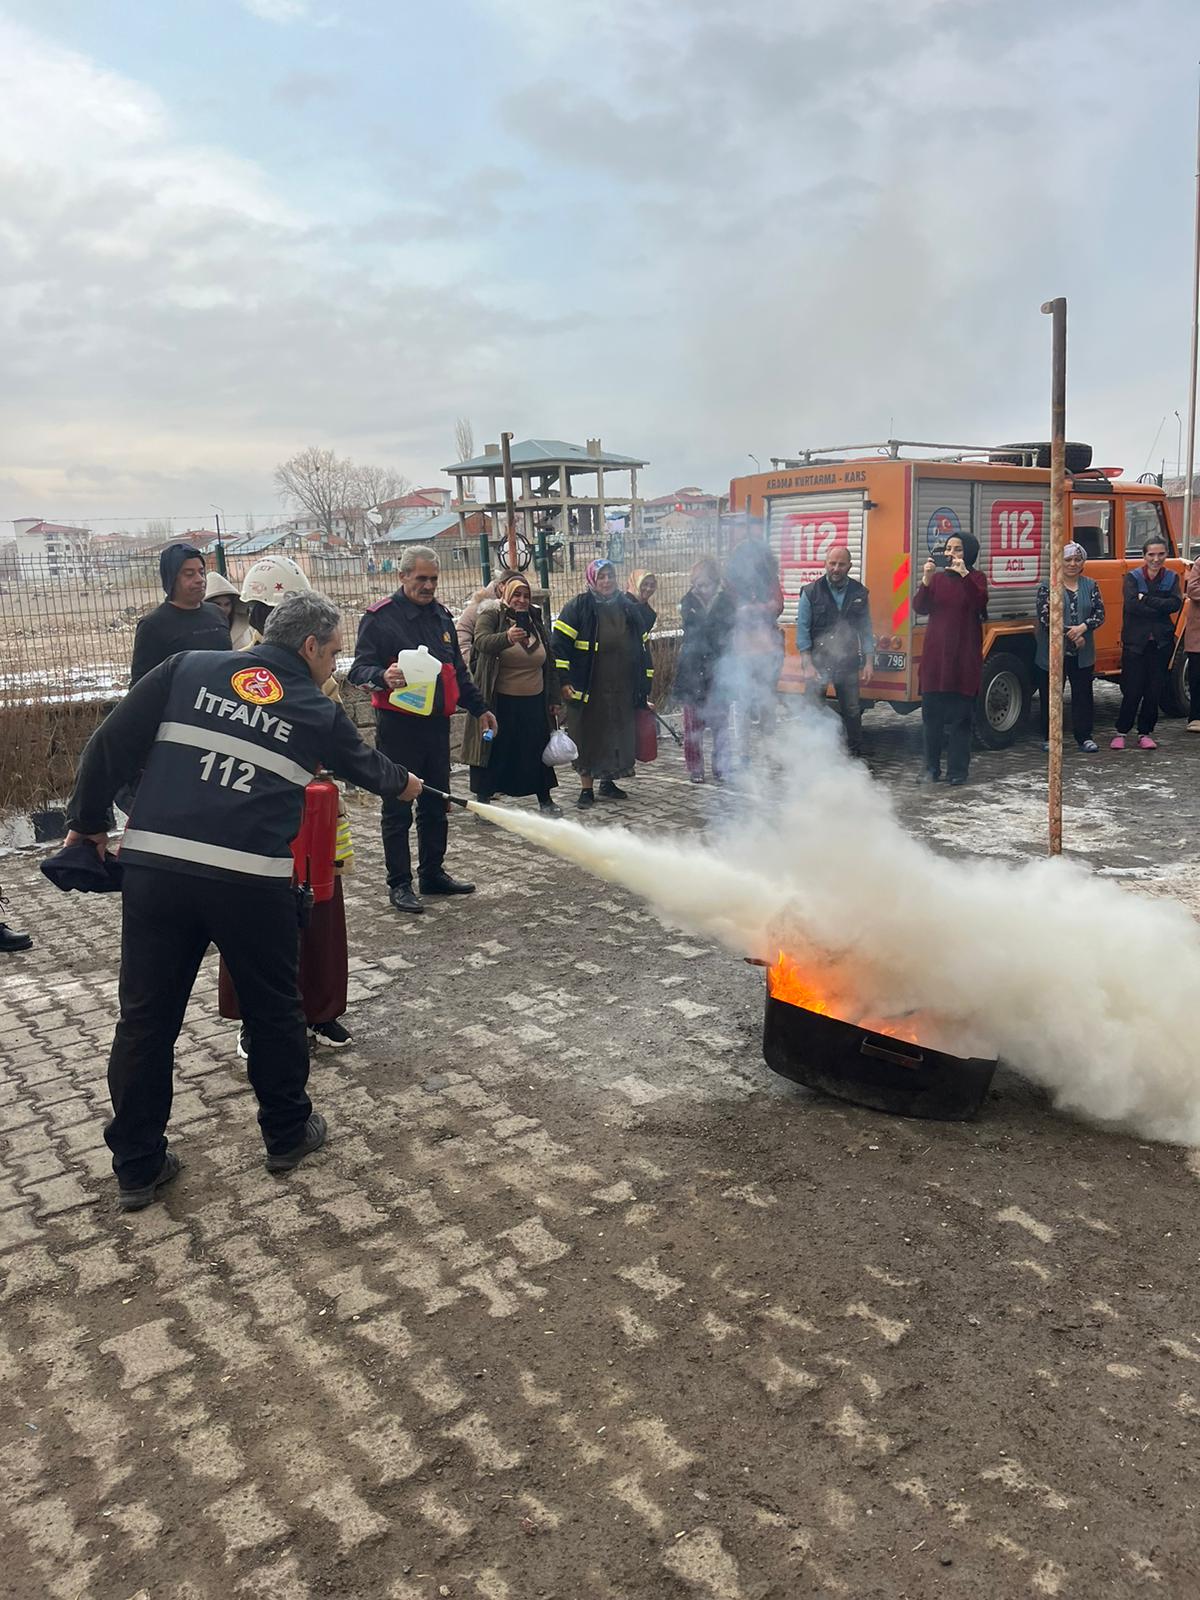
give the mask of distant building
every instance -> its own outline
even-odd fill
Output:
[[[82,573],[86,567],[86,558],[91,538],[91,529],[51,523],[37,518],[22,518],[13,521],[17,567],[54,575],[68,575]]]
[[[412,522],[417,522],[449,510],[451,502],[451,491],[446,488],[435,487],[414,490],[398,498],[381,502],[375,509],[382,514],[389,529]]]
[[[707,493],[694,486],[687,486],[669,494],[646,500],[641,511],[644,538],[667,540],[673,538],[692,540],[717,537],[721,515],[726,506],[726,497]]]
[[[1193,479],[1190,538],[1185,541],[1181,537],[1186,476],[1164,480],[1163,487],[1166,498],[1169,523],[1181,554],[1190,559],[1194,555],[1200,555],[1200,476]]]

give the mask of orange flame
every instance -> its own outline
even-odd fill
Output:
[[[831,997],[822,991],[815,979],[803,973],[796,961],[781,949],[775,962],[767,968],[768,991],[772,998],[820,1015],[838,1015],[831,1008]],[[870,1032],[897,1038],[913,1044],[920,1043],[913,1019],[868,1019],[860,1015],[853,1018],[853,1024]]]
[[[828,1014],[828,1002],[811,980],[803,977],[795,960],[780,949],[775,963],[768,968],[767,977],[769,992],[772,998],[824,1015]]]

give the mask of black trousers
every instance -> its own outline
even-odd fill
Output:
[[[420,717],[398,712],[377,711],[377,749],[435,787],[448,793],[450,781],[449,719],[443,716]],[[413,882],[409,837],[415,803],[385,797],[382,803],[381,831],[389,889]],[[448,831],[446,802],[424,791],[415,802],[418,845],[419,878],[427,879],[442,871],[447,845]]]
[[[1169,651],[1150,641],[1142,651],[1123,653],[1121,671],[1122,700],[1115,726],[1117,733],[1130,733],[1136,721],[1138,735],[1150,735],[1155,728],[1167,675]]]
[[[1094,727],[1094,668],[1080,666],[1076,658],[1064,654],[1064,682],[1069,682],[1071,689],[1071,720],[1073,737],[1079,743],[1092,738]],[[1049,671],[1035,667],[1034,676],[1039,698],[1040,729],[1043,742],[1049,738]]]
[[[1187,683],[1189,698],[1189,721],[1195,721],[1200,720],[1200,652],[1189,652],[1187,654]]]
[[[248,1035],[248,1078],[259,1102],[258,1122],[269,1153],[284,1153],[300,1144],[312,1108],[306,1089],[309,1067],[308,1038],[297,986],[299,932],[295,891],[288,882],[239,883],[138,866],[126,866],[123,879],[122,949],[119,987],[120,1015],[109,1059],[108,1084],[114,1114],[104,1131],[120,1186],[138,1188],[152,1182],[162,1165],[173,1092],[174,1048],[199,967],[210,944],[218,946],[236,986]]]
[[[855,757],[862,754],[862,714],[860,677],[856,669],[834,675],[824,675],[818,667],[818,677],[806,682],[802,695],[804,703],[815,702],[820,706],[825,698],[827,685],[832,684],[839,712],[843,721],[847,752]]]
[[[949,692],[928,692],[922,696],[922,710],[925,762],[927,770],[933,773],[940,771],[943,743],[947,744],[947,777],[963,779],[968,775],[975,696]]]

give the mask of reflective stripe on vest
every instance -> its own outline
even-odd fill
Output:
[[[188,861],[246,874],[290,881],[293,874],[293,863],[291,855],[284,857],[266,856],[192,839],[127,827],[123,835],[121,849],[176,860]]]
[[[190,746],[206,752],[210,751],[232,756],[273,772],[301,787],[306,787],[314,775],[282,753],[215,729],[174,722],[165,722],[160,725],[156,740]]]

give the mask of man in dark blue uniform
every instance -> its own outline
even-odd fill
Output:
[[[427,546],[407,547],[400,561],[400,587],[391,597],[370,607],[361,619],[349,681],[370,689],[377,717],[377,749],[417,771],[433,787],[448,792],[450,780],[449,718],[459,705],[494,733],[497,725],[464,662],[451,613],[435,599],[440,567],[436,552]],[[390,902],[398,911],[421,913],[425,906],[414,891],[409,839],[413,815],[412,802],[400,796],[384,796],[381,825]],[[473,892],[474,885],[454,880],[443,867],[448,837],[446,802],[425,792],[417,802],[418,884],[425,895],[453,895]],[[424,645],[442,668],[429,715],[412,714],[392,705],[389,696],[406,683],[396,661],[399,651]]]
[[[120,785],[143,771],[120,852],[123,899],[120,1014],[107,1071],[114,1116],[105,1129],[124,1211],[149,1205],[181,1169],[164,1136],[172,1102],[174,1049],[198,969],[210,943],[217,944],[237,988],[248,1042],[248,1075],[257,1098],[268,1171],[287,1172],[326,1141],[326,1123],[307,1097],[308,1039],[297,985],[299,920],[290,843],[299,830],[306,787],[319,766],[373,792],[412,800],[421,793],[421,781],[364,743],[344,710],[321,692],[341,648],[339,612],[325,597],[309,591],[291,596],[272,611],[261,646],[242,652],[176,654],[146,674],[99,727],[84,750],[68,814],[68,845],[90,839],[104,855],[106,810]]]

